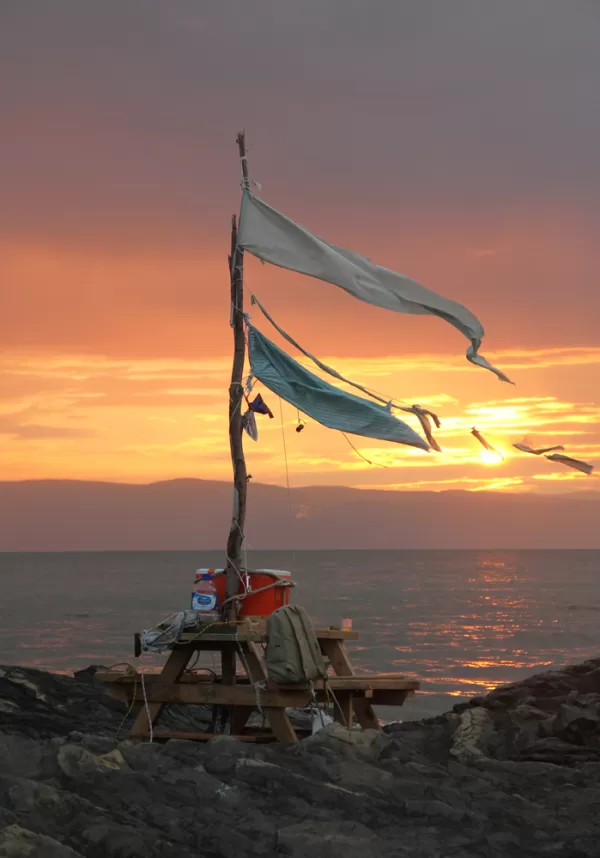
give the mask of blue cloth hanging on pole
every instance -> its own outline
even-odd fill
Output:
[[[352,434],[404,444],[428,451],[430,446],[409,426],[391,414],[385,407],[341,390],[314,375],[290,357],[253,326],[247,322],[249,356],[251,375],[257,378],[271,391],[319,423],[329,428]]]

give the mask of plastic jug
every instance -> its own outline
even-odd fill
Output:
[[[202,569],[196,573],[194,589],[192,593],[191,608],[195,611],[204,613],[216,611],[218,606],[218,598],[217,589],[212,576]]]

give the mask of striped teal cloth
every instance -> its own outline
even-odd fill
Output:
[[[290,357],[248,322],[248,347],[251,375],[258,379],[271,391],[319,423],[329,428],[356,435],[408,445],[429,451],[429,445],[408,425],[394,416],[383,406],[339,389],[313,374]]]

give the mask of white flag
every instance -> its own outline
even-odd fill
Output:
[[[359,254],[333,246],[320,239],[269,206],[246,190],[243,197],[238,240],[239,246],[263,261],[326,281],[338,286],[360,300],[387,309],[403,313],[435,315],[447,321],[460,331],[471,343],[467,351],[468,360],[493,372],[503,381],[511,382],[502,372],[494,368],[478,352],[484,332],[482,324],[465,306],[443,297],[406,276],[375,264]]]

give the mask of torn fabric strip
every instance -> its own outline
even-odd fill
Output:
[[[578,460],[568,456],[555,453],[554,454],[545,456],[548,460],[558,462],[589,475],[593,472],[593,466],[590,464],[580,460]]]
[[[492,445],[488,442],[485,438],[476,428],[472,428],[471,433],[482,445],[485,449],[499,456],[504,461],[504,456]]]
[[[513,447],[523,452],[529,453],[537,456],[555,451],[562,451],[565,449],[563,446],[559,445],[543,448],[533,448],[523,443],[514,443]]]

